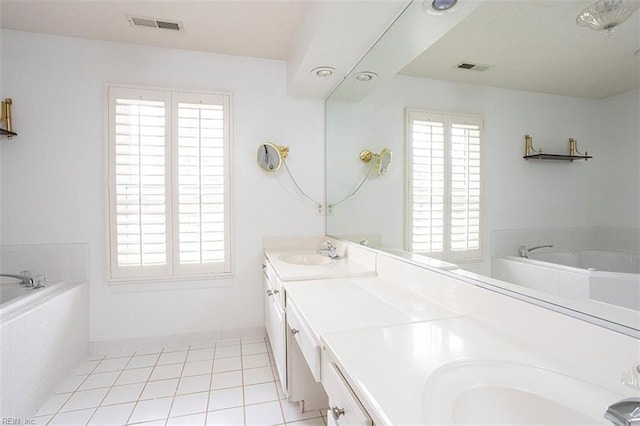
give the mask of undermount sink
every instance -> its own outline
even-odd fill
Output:
[[[286,254],[279,255],[279,260],[287,263],[299,265],[321,265],[329,263],[332,260],[327,256],[322,255],[315,253],[290,253]]]
[[[546,369],[507,361],[465,361],[446,365],[435,371],[426,382],[423,393],[423,415],[426,424],[558,424],[601,424],[605,425],[610,424],[602,416],[609,404],[620,399],[620,395],[590,383]]]

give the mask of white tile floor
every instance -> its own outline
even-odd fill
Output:
[[[153,352],[95,356],[82,363],[77,370],[36,413],[34,420],[37,425],[84,425],[88,424],[117,425],[141,424],[148,425],[271,425],[326,426],[326,419],[321,411],[301,413],[297,405],[289,403],[283,397],[272,362],[271,352],[264,338],[246,340],[225,341],[203,347],[169,348]]]

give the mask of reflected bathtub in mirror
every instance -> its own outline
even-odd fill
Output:
[[[632,310],[640,311],[640,272],[639,257],[637,253],[608,250],[575,250],[551,252],[531,253],[529,258],[514,256],[505,256],[493,260],[492,272],[494,278],[522,286],[539,290],[553,295],[576,300],[588,300],[606,303]]]

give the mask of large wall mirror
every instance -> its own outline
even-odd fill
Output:
[[[393,161],[384,174],[365,181],[354,195],[328,210],[327,234],[417,260],[437,259],[442,267],[487,286],[551,306],[626,333],[637,335],[640,328],[640,45],[640,11],[608,32],[577,25],[575,17],[595,2],[588,0],[544,1],[460,0],[447,14],[430,11],[431,0],[413,0],[327,101],[327,202],[329,206],[353,192],[369,169],[358,157],[363,149],[379,152],[385,148],[393,153]],[[569,156],[571,139],[573,157],[553,160],[525,159],[525,135],[531,135],[534,150]],[[365,73],[375,78],[357,78]],[[582,159],[585,150],[591,158]]]

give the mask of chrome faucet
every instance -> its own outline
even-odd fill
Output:
[[[610,421],[617,426],[635,426],[640,425],[640,397],[633,397],[635,398],[624,399],[609,406],[604,414],[604,418]]]
[[[340,257],[339,256],[334,245],[330,241],[326,241],[323,245],[324,247],[317,249],[317,253],[322,255],[326,255],[332,259],[336,259]]]
[[[30,275],[30,271],[23,271],[18,274],[0,274],[0,277],[6,277],[13,278],[19,280],[20,280],[20,284],[25,286],[26,287],[31,288],[35,286],[34,280]]]
[[[529,257],[529,253],[535,250],[542,248],[552,248],[555,246],[551,245],[542,245],[530,248],[525,247],[527,246],[521,245],[518,249],[518,250],[520,257],[527,258]]]

